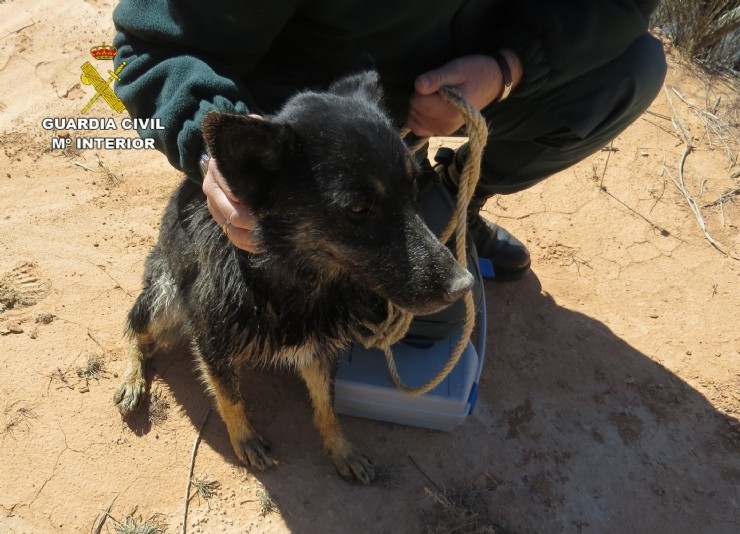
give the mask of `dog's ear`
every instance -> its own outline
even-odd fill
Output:
[[[383,98],[383,93],[379,78],[379,74],[374,70],[368,70],[345,77],[336,81],[329,86],[329,92],[342,96],[348,96],[359,95],[368,98],[377,103],[381,102]]]
[[[216,160],[220,172],[237,194],[242,191],[248,194],[248,190],[257,180],[277,174],[286,166],[292,155],[295,144],[295,136],[293,130],[287,125],[274,123],[260,118],[214,111],[207,114],[202,123],[203,136],[209,152]]]

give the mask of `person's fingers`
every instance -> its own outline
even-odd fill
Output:
[[[416,135],[420,137],[427,137],[435,135],[450,135],[459,129],[464,123],[463,119],[458,110],[443,99],[438,94],[426,95],[415,94],[411,96],[409,114],[406,126]]]
[[[498,64],[493,58],[482,55],[474,55],[455,59],[436,69],[423,73],[415,79],[415,92],[410,99],[409,116],[406,126],[417,136],[424,137],[435,135],[450,135],[457,131],[464,123],[462,116],[456,108],[441,98],[437,93],[443,87],[456,87],[464,98],[480,110],[492,102],[501,91],[502,79]]]
[[[252,230],[255,225],[255,219],[248,207],[242,204],[235,199],[217,168],[215,161],[212,157],[209,162],[208,171],[203,180],[203,191],[207,198],[207,204],[209,211],[216,222],[224,231],[233,244],[239,248],[255,253],[260,251],[259,243],[255,240]]]
[[[215,205],[211,198],[208,198],[207,203],[208,208],[212,216],[216,222],[221,228],[227,237],[236,247],[249,252],[256,253],[261,252],[261,248],[254,235],[251,229],[242,228],[234,224],[229,216],[225,216]]]
[[[430,95],[438,91],[444,86],[456,87],[467,100],[481,109],[491,102],[501,92],[503,81],[500,68],[496,60],[488,56],[480,55],[473,55],[456,59],[434,70],[421,74],[415,81],[415,91],[421,95]]]
[[[416,92],[422,95],[429,95],[435,93],[444,86],[455,86],[464,83],[466,79],[465,71],[460,68],[459,62],[453,61],[437,69],[424,73],[417,78],[414,85]]]

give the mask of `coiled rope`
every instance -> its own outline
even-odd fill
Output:
[[[469,152],[459,178],[456,206],[452,217],[438,239],[445,245],[454,233],[455,239],[455,256],[461,267],[467,270],[466,240],[468,207],[479,179],[482,156],[488,137],[488,130],[485,120],[478,110],[471,104],[455,88],[443,87],[438,93],[443,99],[457,108],[463,117],[469,137]],[[379,324],[365,324],[372,334],[360,340],[366,348],[378,348],[384,352],[390,374],[396,387],[400,390],[413,395],[423,394],[433,389],[443,381],[457,364],[470,338],[475,322],[475,309],[471,289],[464,296],[466,314],[462,334],[449,359],[437,375],[424,385],[417,387],[410,387],[405,385],[398,373],[391,347],[405,336],[413,319],[413,315],[395,306],[392,302],[388,300],[388,312],[386,320]],[[425,138],[410,150],[416,151],[426,144]],[[410,132],[405,128],[401,133],[403,138]]]

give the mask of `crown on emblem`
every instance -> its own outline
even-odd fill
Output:
[[[102,45],[93,47],[90,50],[91,55],[97,60],[111,60],[116,56],[117,50],[114,46],[103,43]]]

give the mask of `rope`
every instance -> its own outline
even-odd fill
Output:
[[[467,222],[467,209],[480,176],[480,170],[483,151],[488,137],[488,129],[484,119],[478,110],[463,98],[455,88],[443,87],[438,94],[446,101],[458,108],[465,122],[469,137],[469,152],[459,179],[455,211],[439,238],[444,245],[454,233],[455,239],[455,256],[461,267],[467,268],[466,240]],[[462,334],[449,359],[437,375],[424,385],[417,387],[406,386],[398,373],[391,347],[405,336],[412,321],[413,315],[399,308],[389,301],[387,319],[380,324],[364,325],[372,332],[361,341],[366,348],[378,348],[384,352],[390,374],[396,387],[400,390],[413,395],[423,394],[433,389],[443,381],[457,364],[470,338],[475,322],[475,311],[471,288],[464,297],[466,314]],[[418,151],[426,142],[425,138],[410,149],[414,152]],[[402,130],[401,134],[404,138],[409,130]]]

